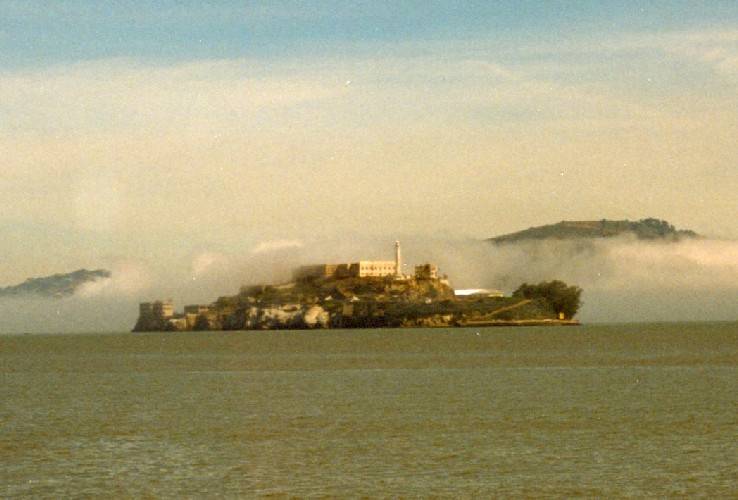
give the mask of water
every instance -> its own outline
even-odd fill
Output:
[[[0,336],[0,497],[81,497],[404,496],[692,496],[721,497],[738,496],[738,323],[602,325],[564,328],[437,329],[306,332],[240,332]]]

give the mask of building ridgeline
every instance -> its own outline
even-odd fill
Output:
[[[174,306],[172,300],[168,299],[169,300],[159,300],[152,302],[140,303],[140,316],[145,318],[166,319],[171,318],[174,314]]]
[[[402,271],[402,263],[400,241],[395,241],[395,259],[383,261],[364,260],[342,264],[321,264],[302,266],[296,269],[293,274],[295,281],[317,278],[342,279],[347,278],[386,278],[403,283],[392,283],[391,286],[411,285],[412,280],[438,280],[438,266],[428,263],[415,266],[413,276],[405,275]],[[173,301],[169,299],[143,303],[139,305],[140,314],[135,330],[139,331],[168,329],[179,330],[207,329],[214,324],[221,324],[224,316],[223,309],[218,309],[216,303],[209,305],[196,304],[185,305],[182,314],[175,311]],[[255,287],[241,287],[241,295],[253,293],[253,289],[261,288],[261,292],[274,287],[259,286]],[[439,280],[441,285],[448,286],[448,281],[444,278]],[[291,284],[282,287],[295,286]]]
[[[297,280],[309,278],[339,278],[384,277],[394,277],[398,279],[407,279],[402,270],[402,264],[400,242],[395,240],[395,261],[374,261],[364,260],[352,263],[338,264],[321,264],[301,266],[293,272],[293,278]],[[438,275],[438,267],[432,264],[424,264],[415,268],[415,279],[436,279]]]

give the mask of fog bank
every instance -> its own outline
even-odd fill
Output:
[[[675,243],[644,241],[626,237],[596,240],[529,242],[496,246],[485,241],[436,237],[402,236],[402,244],[405,273],[411,273],[415,264],[435,262],[456,288],[486,287],[499,289],[509,294],[522,283],[556,279],[583,287],[583,305],[579,317],[584,321],[648,321],[737,320],[738,313],[738,242],[702,239]],[[164,265],[158,262],[120,261],[111,264],[112,278],[84,285],[74,297],[59,299],[0,299],[0,333],[126,331],[132,327],[137,316],[138,302],[166,298],[174,299],[178,311],[186,303],[210,303],[219,296],[236,294],[241,285],[290,281],[292,269],[301,264],[393,259],[394,236],[380,239],[349,235],[343,239],[307,241],[288,239],[261,242],[238,252],[228,253],[204,250],[193,254],[188,260]]]

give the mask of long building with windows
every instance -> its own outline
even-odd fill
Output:
[[[297,280],[309,278],[338,278],[361,277],[395,277],[399,279],[403,279],[400,245],[399,241],[395,241],[395,261],[372,261],[364,260],[352,263],[338,264],[322,264],[303,266],[296,269],[293,277]]]
[[[396,263],[392,261],[359,261],[359,262],[340,264],[324,264],[301,266],[294,271],[293,276],[296,280],[308,278],[326,278],[330,277],[335,278],[364,277],[383,277],[394,276],[398,275]]]

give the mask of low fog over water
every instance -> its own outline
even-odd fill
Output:
[[[502,245],[472,239],[456,240],[407,236],[402,239],[405,273],[411,273],[413,264],[436,262],[455,288],[485,287],[499,289],[509,294],[522,283],[558,279],[582,287],[584,305],[578,315],[581,320],[591,322],[722,320],[738,320],[738,242],[706,239],[685,240],[678,242],[645,241],[627,237],[590,240],[535,241]],[[362,259],[392,259],[393,238],[354,238],[316,241],[284,240],[264,241],[239,253],[203,251],[193,254],[189,260],[165,265],[156,262],[132,261],[110,262],[112,278],[83,285],[73,297],[58,299],[24,298],[0,299],[1,332],[57,332],[124,331],[131,328],[136,319],[138,302],[171,297],[179,311],[186,303],[210,303],[219,296],[236,294],[242,284],[289,282],[292,269],[300,264],[355,261]]]

